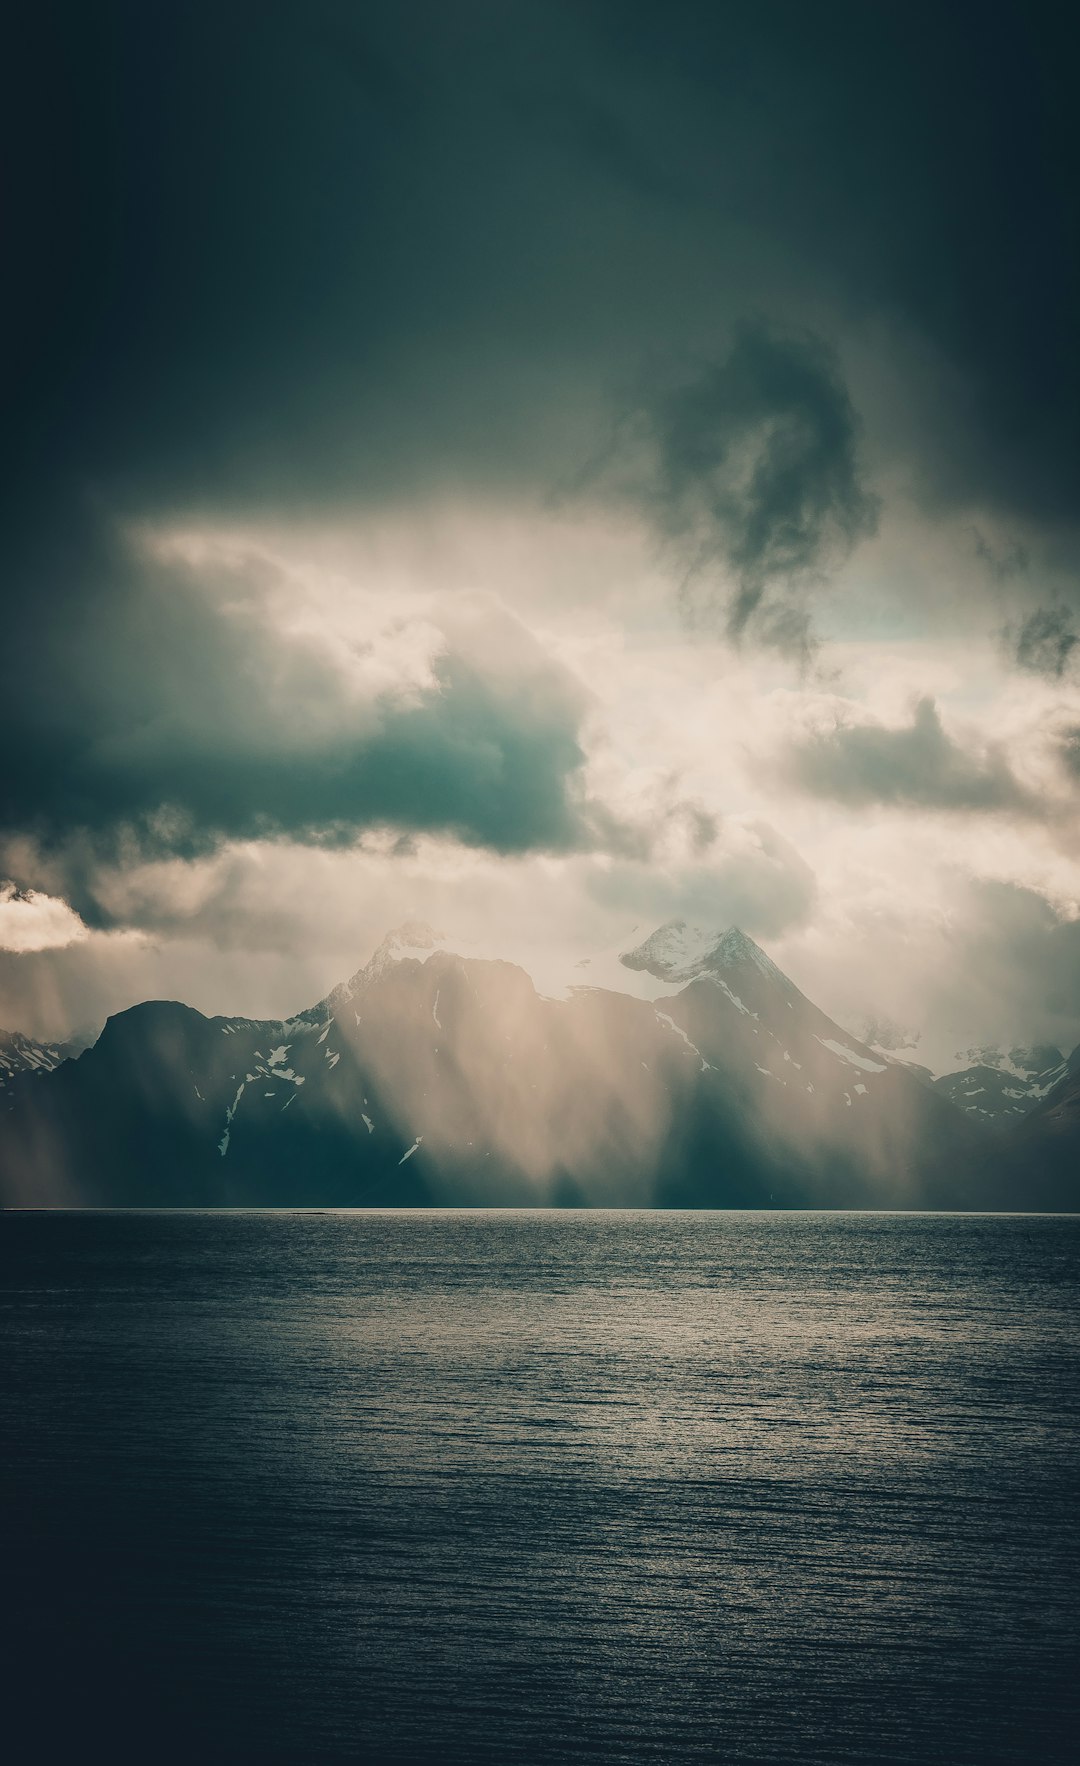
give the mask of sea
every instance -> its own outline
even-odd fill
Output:
[[[4,1612],[0,1745],[13,1766],[43,1762],[530,1762],[996,1766],[1080,1760],[1080,1217],[832,1213],[364,1210],[348,1212],[25,1212],[0,1216],[0,1598]]]

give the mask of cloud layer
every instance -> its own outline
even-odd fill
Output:
[[[791,597],[845,559],[858,540],[874,530],[879,504],[860,482],[856,455],[857,419],[835,361],[817,338],[776,336],[759,326],[742,326],[726,358],[688,384],[656,400],[644,414],[645,429],[655,450],[655,477],[643,489],[644,506],[683,557],[686,573],[684,589],[690,608],[699,614],[719,604],[727,633],[738,640],[750,630],[781,647],[802,648],[808,632],[806,613]]]
[[[586,791],[581,729],[590,707],[587,691],[513,620],[494,605],[445,609],[442,625],[418,624],[407,668],[400,661],[401,622],[390,633],[390,666],[382,666],[373,643],[335,652],[313,634],[284,631],[269,606],[258,567],[209,573],[136,556],[101,529],[85,528],[68,576],[64,550],[53,557],[54,576],[18,607],[19,640],[0,657],[0,746],[23,757],[0,786],[0,842],[6,837],[10,876],[20,850],[32,853],[89,919],[97,917],[93,872],[103,862],[199,857],[227,842],[286,839],[320,845],[348,845],[363,831],[380,827],[402,836],[437,833],[506,854],[624,845],[629,836]]]

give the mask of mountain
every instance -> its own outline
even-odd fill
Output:
[[[987,1184],[987,1206],[1036,1210],[1075,1211],[1080,1193],[1080,1046],[1065,1063],[1065,1070],[1043,1099],[995,1145],[985,1173]]]
[[[1076,1159],[1074,1170],[1080,1170],[1080,1046],[1069,1057],[1065,1072],[1025,1123],[1022,1132],[1024,1139],[1033,1141],[1039,1139],[1048,1147],[1056,1145]]]
[[[87,1045],[79,1040],[60,1042],[42,1042],[15,1032],[0,1030],[0,1098],[19,1075],[51,1072],[63,1061],[80,1052]]]
[[[683,986],[665,1013],[728,1087],[738,1085],[753,1115],[756,1138],[786,1170],[808,1162],[818,1169],[821,1194],[840,1199],[864,1192],[867,1185],[882,1184],[899,1204],[925,1193],[930,1173],[949,1156],[969,1147],[970,1135],[952,1105],[937,1097],[904,1064],[890,1061],[841,1028],[799,991],[752,939],[735,927],[715,938],[673,921],[621,959],[627,966]]]
[[[1069,1070],[1062,1050],[1050,1045],[1027,1049],[1015,1047],[1006,1055],[996,1048],[969,1052],[980,1057],[973,1065],[933,1080],[934,1088],[974,1120],[992,1129],[1008,1129],[1024,1118],[1042,1102]]]
[[[674,920],[596,972],[606,985],[578,979],[555,998],[540,993],[524,968],[455,948],[428,927],[408,924],[388,936],[365,965],[316,1004],[284,1022],[207,1017],[180,1002],[148,1002],[112,1017],[92,1048],[38,1078],[18,1077],[0,1106],[0,1194],[14,1203],[352,1206],[367,1203],[710,1205],[965,1205],[978,1198],[978,1135],[954,1103],[835,1024],[742,931],[700,932]]]

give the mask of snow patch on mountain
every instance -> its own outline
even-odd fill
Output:
[[[712,1070],[710,1064],[685,1032],[668,1014],[656,1011],[656,1019],[675,1033],[701,1062],[701,1072]]]
[[[226,1124],[223,1136],[218,1145],[218,1150],[223,1159],[227,1154],[231,1136],[231,1126],[245,1089],[245,1081],[239,1086],[231,1106],[227,1107],[226,1114]]]
[[[706,979],[710,980],[722,990],[738,1011],[744,1015],[757,1018],[757,1014],[751,1011],[737,994],[729,986],[722,976],[711,974],[707,974]]]
[[[835,1040],[815,1036],[816,1040],[838,1058],[848,1064],[869,1072],[881,1073],[886,1071],[886,1064],[875,1062],[857,1053],[846,1045]]]

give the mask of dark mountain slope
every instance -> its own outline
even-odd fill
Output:
[[[1066,1072],[1041,1103],[1011,1133],[995,1166],[995,1192],[998,1206],[1074,1212],[1080,1205],[1080,1046],[1070,1056]]]
[[[755,943],[734,927],[688,966],[693,979],[663,1010],[675,1029],[688,1037],[704,1064],[722,1076],[752,1124],[753,1141],[780,1170],[781,1191],[787,1192],[793,1175],[800,1192],[832,1206],[863,1203],[876,1184],[897,1205],[963,1203],[968,1180],[953,1176],[973,1147],[974,1135],[959,1113],[902,1064],[889,1062],[836,1024],[800,992]],[[664,933],[681,931],[677,922],[622,959],[631,966],[675,979],[688,971],[653,954]]]
[[[628,1205],[959,1205],[970,1129],[961,1115],[900,1066],[888,1064],[831,1022],[737,929],[688,956],[685,928],[662,929],[624,960],[627,973],[657,977],[659,998],[581,986],[564,999],[545,999],[516,965],[455,955],[423,927],[390,936],[365,967],[316,1006],[283,1023],[207,1018],[177,1003],[151,1002],[111,1019],[94,1048],[45,1077],[13,1086],[0,1119],[0,1177],[5,1201],[173,1205],[314,1205],[579,1202]]]

